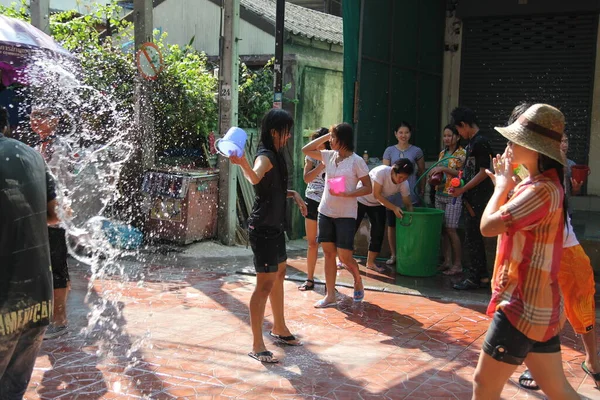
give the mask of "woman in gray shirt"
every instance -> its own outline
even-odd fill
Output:
[[[402,158],[408,158],[413,164],[415,171],[409,178],[408,181],[411,191],[411,198],[414,206],[419,202],[419,197],[414,193],[415,189],[415,184],[419,176],[423,174],[425,170],[424,153],[420,148],[409,143],[412,133],[412,129],[409,123],[405,121],[401,121],[395,130],[395,136],[398,142],[396,145],[390,146],[385,150],[383,157],[383,164],[388,166],[392,165],[398,160]],[[396,261],[396,250],[395,246],[396,236],[396,230],[395,225],[396,221],[396,217],[393,212],[387,210],[387,227],[388,237],[391,256],[389,260],[385,263],[392,266]],[[402,197],[398,194],[388,199],[394,204],[398,206],[403,206]],[[419,191],[421,197],[423,197],[425,185],[425,180],[421,180]]]

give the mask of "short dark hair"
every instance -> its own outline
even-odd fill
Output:
[[[472,127],[475,125],[478,125],[478,121],[475,112],[469,108],[463,106],[459,106],[454,109],[451,113],[451,118],[450,125],[457,126],[463,124],[463,123]]]
[[[407,121],[401,120],[396,126],[394,130],[394,132],[397,132],[401,127],[405,127],[408,128],[409,132],[413,133],[412,132],[412,127]]]
[[[0,106],[0,135],[4,130],[5,128],[9,126],[9,122],[8,121],[9,115],[7,109],[2,106]]]
[[[534,104],[524,101],[515,106],[507,122],[508,125],[510,125],[518,120],[521,115]]]
[[[329,129],[324,127],[321,127],[320,129],[316,131],[311,134],[310,139],[311,141],[323,136],[329,133]],[[325,147],[327,150],[331,150],[330,144],[328,140],[326,143],[325,141]]]
[[[353,129],[351,125],[347,123],[341,123],[333,127],[329,130],[335,135],[337,140],[340,142],[341,146],[350,151],[354,151],[354,138]]]
[[[400,158],[400,159],[396,161],[392,167],[393,171],[398,174],[399,173],[404,173],[410,176],[414,173],[414,166],[410,159],[406,158]]]

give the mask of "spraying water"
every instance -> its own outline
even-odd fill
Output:
[[[109,93],[100,92],[80,81],[78,65],[74,62],[57,63],[53,60],[38,57],[28,68],[26,94],[30,100],[32,110],[52,110],[52,114],[58,118],[48,164],[57,182],[58,210],[62,227],[66,230],[69,253],[78,261],[89,265],[91,273],[86,300],[90,309],[87,326],[81,331],[85,336],[94,338],[98,347],[97,354],[103,356],[111,355],[112,341],[122,334],[122,313],[119,304],[121,293],[114,289],[114,282],[124,283],[129,279],[121,260],[127,253],[111,244],[107,230],[110,226],[113,206],[123,197],[121,182],[123,168],[134,152],[133,137],[133,111],[131,107],[124,106]],[[142,344],[143,339],[138,339],[126,352],[131,362],[138,361],[132,356]],[[102,283],[107,279],[112,282],[107,286]]]

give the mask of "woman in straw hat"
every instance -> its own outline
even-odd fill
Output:
[[[564,323],[558,277],[562,248],[565,218],[563,177],[565,161],[560,149],[560,142],[564,132],[564,115],[557,109],[544,103],[531,106],[516,122],[506,128],[494,128],[509,140],[506,151],[493,159],[494,173],[486,171],[495,183],[495,190],[482,216],[481,233],[488,237],[499,236],[492,286],[492,296],[487,313],[493,318],[484,342],[474,377],[474,399],[499,399],[505,383],[518,366],[525,362],[536,382],[550,399],[579,399],[578,395],[566,380],[562,367],[559,333]],[[527,168],[529,177],[516,185],[512,164],[520,164]]]

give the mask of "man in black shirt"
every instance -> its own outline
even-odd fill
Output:
[[[0,106],[0,399],[20,399],[25,393],[46,328],[53,314],[52,279],[47,224],[57,222],[54,182],[41,155],[33,149],[18,141],[2,136],[7,130],[8,112]]]
[[[454,285],[456,290],[468,290],[488,286],[490,281],[487,266],[487,261],[484,242],[480,229],[481,216],[494,190],[493,183],[484,170],[491,168],[491,159],[493,155],[489,141],[480,131],[475,113],[467,107],[458,107],[452,111],[450,124],[455,126],[461,136],[470,141],[466,147],[466,159],[463,169],[463,178],[466,184],[462,187],[454,189],[451,195],[457,197],[462,195],[465,212],[465,245],[469,258],[469,265],[465,272],[465,279],[461,282]]]

